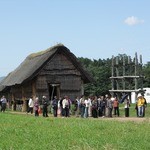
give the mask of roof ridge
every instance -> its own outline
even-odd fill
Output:
[[[64,45],[60,43],[58,44],[53,46],[45,50],[38,51],[38,52],[32,53],[26,57],[29,59],[31,59],[42,55],[60,46],[64,46]]]

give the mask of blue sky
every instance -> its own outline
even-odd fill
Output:
[[[133,58],[136,51],[138,55],[142,54],[144,64],[150,61],[150,1],[148,0],[0,0],[0,54],[1,58],[0,69],[0,76],[5,76],[16,68],[29,54],[43,50],[55,45],[56,44],[61,43],[68,47],[77,57],[86,57],[92,59],[103,59],[110,58],[119,54],[127,54]]]

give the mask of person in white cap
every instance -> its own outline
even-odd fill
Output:
[[[140,92],[137,97],[137,105],[138,113],[138,117],[144,117],[145,115],[145,108],[147,104],[146,100],[142,94]]]

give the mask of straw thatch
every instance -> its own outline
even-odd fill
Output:
[[[24,82],[28,82],[26,81],[30,80],[36,76],[44,65],[51,59],[52,59],[54,55],[60,51],[63,51],[69,58],[78,70],[80,71],[85,82],[86,83],[90,82],[92,79],[88,73],[83,69],[81,65],[78,61],[74,54],[69,51],[69,49],[62,45],[57,45],[55,46],[50,48],[44,51],[38,52],[39,53],[34,53],[30,55],[12,72],[6,77],[5,77],[1,83],[1,87],[2,85],[4,89],[5,86],[10,86],[18,84],[22,84]]]
[[[70,52],[68,48],[61,44],[60,44],[43,51],[41,51],[37,53],[34,53],[28,56],[14,71],[10,73],[1,81],[0,86],[0,95],[4,94],[14,105],[21,101],[22,101],[23,105],[23,111],[25,111],[27,107],[27,101],[31,95],[32,96],[36,97],[37,96],[41,99],[42,95],[46,95],[49,100],[51,100],[54,93],[55,94],[59,97],[60,96],[68,95],[71,98],[75,98],[73,97],[78,96],[84,92],[83,88],[83,84],[88,83],[93,81],[92,77],[88,74],[88,72],[84,70],[74,54]],[[55,87],[55,92],[53,87],[54,83],[58,87]]]

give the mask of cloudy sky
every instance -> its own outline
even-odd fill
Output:
[[[0,76],[4,76],[15,69],[29,54],[43,50],[44,50],[58,43],[61,43],[68,47],[77,57],[86,57],[92,59],[105,59],[120,54],[126,54],[134,58],[136,51],[138,55],[142,54],[143,58],[143,63],[146,64],[150,59],[150,7],[150,0],[0,0],[0,53],[1,57],[0,70]]]

